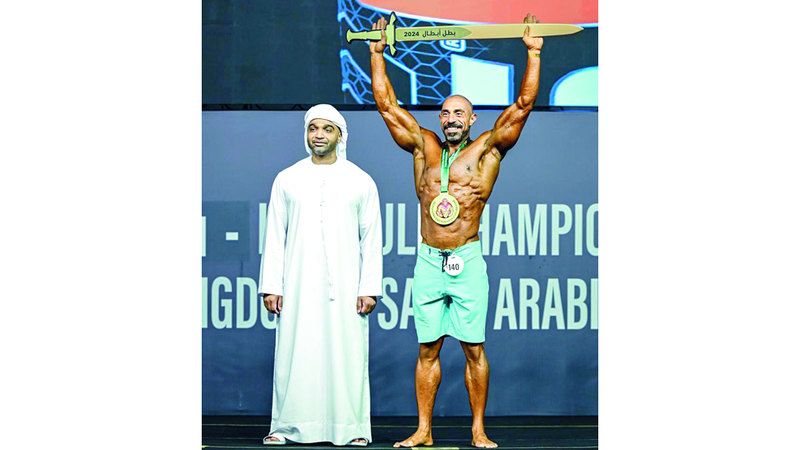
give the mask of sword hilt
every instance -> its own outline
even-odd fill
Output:
[[[349,44],[352,40],[374,41],[381,41],[381,30],[353,31],[349,28],[346,33],[346,39]],[[390,53],[393,57],[396,53],[395,42],[395,26],[396,16],[393,11],[385,30],[387,40],[387,44],[390,49]]]

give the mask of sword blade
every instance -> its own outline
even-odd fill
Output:
[[[531,36],[536,37],[553,36],[574,34],[584,29],[580,26],[569,24],[562,24],[523,23],[519,24],[458,25],[450,26],[398,27],[395,31],[395,41],[421,41],[475,39],[487,39],[518,38],[524,35],[526,27],[531,27]]]
[[[386,42],[392,56],[396,54],[395,42],[400,41],[422,41],[445,40],[480,39],[518,38],[523,36],[526,28],[530,27],[532,37],[566,35],[576,33],[582,30],[580,26],[568,24],[546,24],[536,23],[473,25],[443,26],[415,27],[395,27],[396,15],[393,11],[385,28]],[[381,40],[381,30],[371,30],[355,31],[348,29],[346,33],[346,37],[348,44],[354,40],[361,40],[376,41]]]

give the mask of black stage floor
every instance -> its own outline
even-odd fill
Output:
[[[486,417],[487,435],[503,449],[563,449],[578,450],[598,448],[597,416],[564,417],[550,416],[530,417]],[[254,449],[275,448],[262,445],[262,438],[269,433],[269,416],[203,416],[202,447],[209,450]],[[434,446],[425,449],[471,449],[470,417],[435,417],[433,428]],[[393,443],[406,438],[416,429],[416,417],[372,417],[373,442],[366,448],[371,449],[391,449]],[[293,447],[305,449],[326,449],[337,448],[329,444],[291,444],[281,448]]]

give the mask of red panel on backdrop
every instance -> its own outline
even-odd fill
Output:
[[[528,12],[534,13],[541,22],[554,23],[597,23],[598,7],[597,0],[508,0],[498,1],[476,0],[460,0],[456,3],[448,1],[414,0],[359,0],[363,5],[404,14],[451,21],[498,23],[515,23],[520,22]]]

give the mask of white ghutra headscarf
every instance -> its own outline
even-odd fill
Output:
[[[341,137],[339,142],[336,148],[337,158],[346,159],[346,147],[348,135],[346,122],[343,116],[332,106],[328,104],[319,104],[311,108],[306,112],[304,120],[304,134],[303,138],[305,151],[310,155],[313,151],[308,147],[307,132],[310,121],[314,119],[324,119],[332,122],[340,129]]]

